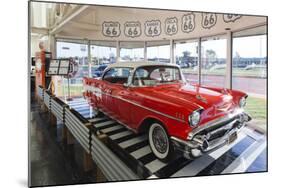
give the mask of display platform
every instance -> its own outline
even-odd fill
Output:
[[[128,166],[139,176],[144,179],[153,178],[179,177],[188,176],[197,176],[222,174],[266,171],[267,168],[266,163],[266,136],[252,129],[246,127],[244,128],[236,141],[230,145],[226,145],[218,149],[209,152],[194,160],[189,160],[183,157],[179,157],[168,163],[163,163],[154,156],[148,144],[147,134],[137,135],[115,121],[105,116],[103,117],[95,118],[95,113],[91,108],[86,100],[82,98],[76,98],[72,101],[63,101],[66,103],[90,122],[99,132],[108,136],[108,147]]]

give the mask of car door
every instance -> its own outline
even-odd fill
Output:
[[[114,103],[113,105],[114,98],[113,100],[112,94],[113,80],[115,72],[116,71],[115,68],[109,68],[111,69],[107,70],[103,76],[102,81],[103,79],[103,85],[101,86],[102,96],[102,100],[101,104],[102,108],[107,114],[111,114],[115,113],[113,109],[114,109]]]
[[[129,75],[130,69],[128,68],[114,68],[106,72],[103,78],[105,85],[104,83],[103,94],[103,103],[108,115],[117,120],[127,125],[131,124],[130,123],[130,110],[128,102],[122,98],[123,93],[124,94],[126,87],[124,87],[124,83],[127,83]]]

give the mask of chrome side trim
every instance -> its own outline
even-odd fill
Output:
[[[158,114],[169,118],[172,119],[176,120],[183,123],[187,122],[183,120],[169,115],[155,110],[141,105],[133,102],[126,99],[124,99],[120,97],[113,96],[111,97],[118,98],[116,99],[122,100],[129,103],[142,108]]]
[[[240,114],[243,114],[244,112],[244,110],[242,109],[238,109],[233,113],[231,113],[223,117],[218,118],[201,125],[198,127],[194,129],[188,134],[187,139],[190,140],[191,140],[194,136],[195,135],[200,132],[211,127],[224,122],[229,120],[234,117]]]
[[[169,115],[155,110],[144,106],[131,101],[126,99],[124,99],[120,97],[115,96],[107,93],[101,92],[101,94],[105,95],[121,100],[129,103],[142,108],[158,114],[164,116],[168,118],[173,119],[180,122],[185,123],[187,122],[183,120]],[[97,94],[97,91],[96,92]]]

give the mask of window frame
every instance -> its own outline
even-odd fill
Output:
[[[101,78],[101,80],[102,80],[108,83],[113,84],[119,84],[117,83],[113,83],[106,80],[104,78],[106,74],[107,73],[111,70],[114,69],[127,68],[129,71],[129,75],[127,79],[127,82],[124,83],[129,84],[129,81],[132,73],[131,73],[134,69],[131,67],[109,67],[111,68],[106,68],[106,71],[105,69]]]
[[[127,83],[133,87],[155,87],[153,86],[149,86],[145,85],[143,86],[135,85],[134,83],[134,79],[136,75],[136,72],[139,68],[155,66],[162,67],[166,67],[178,69],[179,73],[179,74],[180,79],[178,80],[185,83],[186,81],[183,76],[182,73],[181,68],[176,66],[170,65],[160,65],[162,66],[156,65],[147,65],[143,66],[135,68],[132,76],[131,83]],[[150,71],[149,75],[149,77],[151,73]]]

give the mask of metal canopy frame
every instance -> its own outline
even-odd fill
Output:
[[[175,54],[174,56],[175,43],[177,43],[181,41],[198,41],[198,66],[199,64],[198,71],[198,82],[200,86],[201,84],[201,62],[201,50],[202,38],[208,38],[218,36],[225,36],[227,41],[226,50],[227,51],[226,58],[226,80],[223,87],[227,88],[232,89],[232,55],[233,43],[233,39],[236,33],[249,30],[254,30],[255,28],[259,29],[261,27],[267,27],[267,23],[265,23],[263,24],[256,25],[251,27],[243,28],[240,30],[231,31],[227,31],[219,33],[212,35],[202,35],[201,37],[197,38],[186,38],[174,40],[173,39],[169,40],[170,50],[170,62],[174,64],[175,63]],[[142,42],[143,43],[144,55],[144,59],[147,60],[147,48],[149,47],[148,43],[154,42],[156,41],[130,41],[116,40],[110,41],[116,43],[116,58],[118,62],[120,59],[120,51],[121,47],[120,43],[126,42],[131,43],[138,42]],[[55,38],[55,43],[59,41],[69,42],[73,42],[77,41],[77,43],[82,40],[77,39]],[[91,48],[88,48],[88,59],[91,59]],[[87,40],[88,45],[94,43],[94,40]],[[102,40],[98,40],[99,43],[102,43]],[[109,42],[107,39],[104,43]],[[168,40],[164,39],[163,42]],[[266,33],[261,33],[264,34],[268,34]]]

